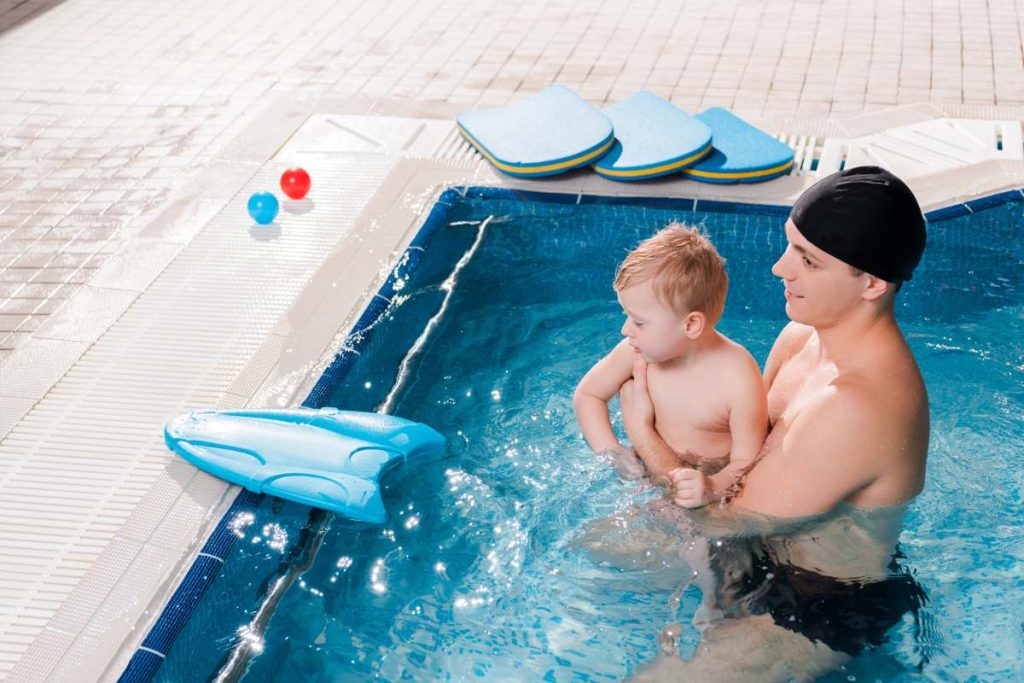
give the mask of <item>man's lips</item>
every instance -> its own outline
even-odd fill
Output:
[[[787,300],[791,300],[797,298],[803,298],[803,297],[796,295],[788,289],[784,289],[784,295],[786,299]]]

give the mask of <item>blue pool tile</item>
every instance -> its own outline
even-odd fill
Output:
[[[1020,190],[1013,190],[983,197],[972,200],[966,203],[969,209],[974,212],[997,206],[1012,201],[1020,201],[1022,197]]]
[[[229,524],[238,514],[254,513],[262,500],[263,496],[259,494],[243,489],[238,495],[233,503],[204,546],[201,552],[221,559],[225,559],[237,537]]]
[[[437,229],[445,224],[451,208],[458,200],[461,193],[455,189],[447,189],[441,195],[427,216],[423,225],[414,237],[410,244],[410,248],[425,249]]]
[[[208,587],[212,583],[223,566],[222,562],[210,557],[199,556],[189,570],[155,625],[141,645],[145,648],[166,654],[186,623]]]
[[[524,190],[520,190],[513,193],[508,199],[516,199],[522,201],[535,201],[558,204],[578,204],[578,194],[540,192]]]
[[[793,207],[788,206],[770,205],[701,199],[696,202],[695,211],[706,212],[750,214],[788,217]]]
[[[390,301],[389,297],[394,295],[396,279],[393,273],[380,293],[371,299],[362,315],[353,327],[346,347],[337,354],[328,368],[314,386],[302,405],[309,408],[319,408],[324,406],[337,386],[344,378],[358,357],[368,338],[367,332],[381,317],[388,308]]]
[[[673,211],[684,211],[693,212],[696,200],[689,198],[663,197],[630,197],[616,196],[582,195],[579,204],[598,205],[641,206],[654,209],[663,209]]]
[[[565,204],[577,204],[577,194],[563,193],[481,186],[474,186],[466,188],[460,188],[462,195],[468,199],[497,200],[537,201],[546,203]]]
[[[927,212],[925,215],[926,220],[930,223],[956,218],[970,214],[971,210],[964,204],[959,204],[947,207]]]
[[[117,683],[148,683],[153,679],[165,659],[154,653],[141,649],[136,651],[125,670],[119,678]]]

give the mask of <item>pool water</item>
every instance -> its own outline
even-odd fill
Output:
[[[732,284],[721,329],[763,361],[785,320],[782,288],[769,269],[784,247],[781,212],[694,213],[666,205],[552,202],[473,190],[448,208],[447,223],[434,233],[427,251],[380,322],[366,336],[359,357],[332,394],[330,406],[373,411],[393,388],[401,361],[446,297],[445,282],[490,215],[479,249],[457,276],[445,313],[417,356],[390,412],[431,425],[448,437],[450,457],[442,463],[396,470],[384,481],[389,523],[377,528],[333,518],[313,563],[283,596],[243,681],[476,680],[616,681],[657,656],[660,629],[678,618],[684,624],[679,650],[691,653],[700,637],[689,621],[701,596],[683,577],[642,565],[624,571],[594,561],[577,543],[590,523],[620,513],[653,494],[640,483],[622,481],[585,447],[570,406],[573,387],[590,365],[617,342],[622,319],[611,285],[616,266],[630,248],[672,220],[703,224],[726,260]],[[971,216],[932,223],[923,266],[898,298],[898,317],[921,364],[931,400],[932,432],[927,487],[908,512],[900,549],[929,599],[916,624],[908,619],[893,629],[888,643],[859,657],[827,680],[1019,680],[1024,674],[1024,521],[1020,514],[1024,464],[1024,238],[1020,227],[1024,203],[1008,203]],[[254,517],[234,520],[240,540],[160,670],[158,681],[204,681],[215,677],[273,581],[296,561],[318,519],[302,506],[266,497]]]

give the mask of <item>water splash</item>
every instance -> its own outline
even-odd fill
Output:
[[[394,405],[395,400],[398,394],[404,387],[408,379],[412,362],[421,352],[427,340],[444,316],[447,310],[458,280],[459,274],[472,259],[480,247],[488,225],[492,222],[495,216],[491,215],[480,223],[474,242],[458,261],[450,274],[440,286],[441,291],[445,291],[445,296],[438,310],[430,319],[423,330],[401,362],[397,378],[394,385],[384,401],[377,409],[378,413],[389,414]]]

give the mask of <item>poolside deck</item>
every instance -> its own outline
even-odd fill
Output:
[[[312,0],[295,7],[262,0],[221,4],[186,0],[172,5],[104,0],[0,0],[0,532],[0,680],[86,680],[116,678],[130,647],[224,502],[229,489],[175,460],[161,445],[160,425],[169,414],[200,405],[287,404],[296,400],[394,249],[408,237],[417,206],[392,206],[394,197],[428,196],[445,182],[503,182],[447,138],[446,118],[463,109],[506,102],[558,82],[571,86],[596,105],[617,101],[640,89],[652,90],[690,111],[718,104],[772,131],[822,140],[851,133],[850,118],[902,105],[931,104],[858,120],[864,133],[938,112],[947,116],[1020,122],[1024,117],[1023,8],[1009,1],[982,3],[971,13],[956,1],[910,4],[847,2],[801,3],[655,2],[367,3]],[[284,146],[312,114],[391,116],[396,131],[415,118],[420,149],[382,141],[371,153],[341,146],[330,160],[304,159],[316,182],[315,204],[282,215],[280,232],[268,241],[251,232],[241,202],[251,189],[275,184],[275,164],[298,158]],[[1020,162],[1010,159],[916,185],[932,207],[1023,183]],[[813,178],[806,174],[751,188],[710,188],[679,180],[651,183],[643,193],[784,203]],[[599,179],[576,176],[547,183],[558,191],[635,192]],[[176,336],[184,319],[193,333]]]

